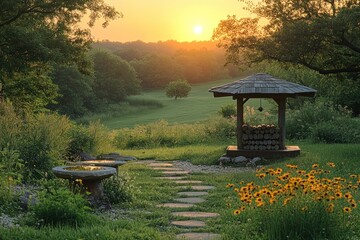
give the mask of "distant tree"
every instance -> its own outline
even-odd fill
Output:
[[[191,87],[189,83],[187,81],[183,80],[177,80],[169,83],[166,88],[166,94],[169,98],[173,98],[174,97],[176,101],[177,99],[178,98],[182,98],[187,97],[190,91],[191,91]]]
[[[119,102],[123,100],[130,95],[138,94],[140,90],[140,82],[137,77],[134,68],[130,64],[119,57],[111,53],[101,50],[97,51],[93,54],[94,67],[95,75],[94,85],[93,89],[98,98],[112,102]]]
[[[171,81],[173,81],[181,77],[180,68],[178,64],[169,56],[162,56],[154,54],[148,54],[139,59],[135,59],[130,63],[134,67],[141,82],[142,87],[148,89],[160,88],[165,86]]]
[[[59,111],[61,114],[65,114],[71,117],[79,117],[85,114],[86,112],[95,110],[95,107],[97,99],[94,93],[92,88],[93,82],[93,78],[89,76],[82,74],[78,70],[75,66],[60,66],[53,71],[52,78],[55,84],[57,84],[59,88],[59,92],[60,96],[56,99],[58,103],[50,105],[50,109]]]
[[[220,22],[213,35],[213,39],[218,40],[220,45],[226,49],[228,62],[240,63],[245,62],[259,62],[263,60],[274,60],[279,62],[303,65],[322,74],[351,73],[360,73],[360,6],[358,1],[348,0],[328,1],[308,0],[304,1],[292,0],[262,0],[255,4],[251,1],[240,0],[247,3],[249,9],[258,18],[243,18],[237,19],[234,15]],[[268,20],[260,22],[260,19]]]

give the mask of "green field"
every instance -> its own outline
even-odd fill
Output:
[[[141,109],[138,111],[133,111],[123,116],[109,117],[100,117],[101,122],[110,129],[115,129],[127,127],[132,127],[136,125],[149,123],[161,120],[165,120],[172,124],[179,123],[191,123],[205,120],[217,114],[221,107],[228,104],[235,104],[235,101],[231,97],[215,98],[213,96],[208,90],[212,87],[234,81],[234,79],[227,79],[219,81],[194,85],[188,97],[186,98],[176,100],[166,97],[164,90],[157,90],[145,92],[141,95],[131,97],[131,99],[140,99],[157,100],[163,104],[163,108]],[[259,107],[259,99],[250,99],[245,106],[248,105]],[[266,111],[269,104],[265,101],[262,101]]]

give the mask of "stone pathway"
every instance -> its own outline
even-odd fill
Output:
[[[161,171],[164,177],[158,177],[158,179],[173,181],[180,186],[180,189],[186,188],[187,189],[191,189],[191,191],[181,191],[176,194],[180,197],[173,198],[174,202],[160,204],[156,207],[165,207],[175,209],[188,209],[195,206],[195,204],[204,202],[206,199],[200,197],[210,194],[206,191],[216,188],[214,186],[202,185],[195,185],[204,183],[202,181],[190,180],[186,180],[186,177],[191,174],[191,170],[180,165],[174,166],[174,163],[164,162],[155,162],[148,163],[148,166],[157,171]],[[206,226],[205,222],[198,219],[205,219],[219,216],[219,213],[202,212],[180,211],[175,211],[171,213],[175,217],[188,218],[183,220],[175,220],[171,222],[172,225],[183,228],[184,233],[176,235],[176,239],[193,240],[216,240],[220,239],[220,235],[215,233],[193,232],[195,230],[201,230],[201,228]]]

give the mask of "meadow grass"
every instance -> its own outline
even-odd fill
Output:
[[[95,115],[91,118],[87,117],[87,121],[96,119],[100,119],[102,123],[110,129],[117,129],[127,127],[133,127],[137,125],[151,123],[160,120],[164,120],[172,124],[179,123],[193,123],[205,120],[217,114],[223,105],[236,104],[236,102],[230,97],[213,98],[213,94],[208,91],[211,87],[220,85],[234,81],[236,79],[227,79],[218,81],[193,85],[188,97],[176,100],[169,98],[165,95],[165,90],[154,90],[143,92],[142,95],[136,96],[132,96],[129,98],[130,102],[151,102],[156,101],[164,107],[153,107],[153,105],[145,106],[140,107],[140,106],[127,105],[128,111],[124,115],[110,114]],[[250,99],[244,106],[255,106],[256,110],[259,106],[259,99]],[[262,105],[266,112],[271,106],[268,100],[263,99]]]

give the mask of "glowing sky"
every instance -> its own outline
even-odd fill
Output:
[[[209,40],[214,29],[218,25],[219,21],[227,18],[227,15],[232,15],[243,16],[247,14],[243,9],[244,5],[237,0],[105,0],[105,2],[114,7],[119,11],[123,13],[124,17],[111,22],[107,28],[103,29],[99,23],[91,30],[95,40],[106,40],[123,42],[141,40],[145,42],[153,42],[170,40],[185,41],[196,41]],[[194,31],[194,26],[201,26],[203,30],[199,33]]]

